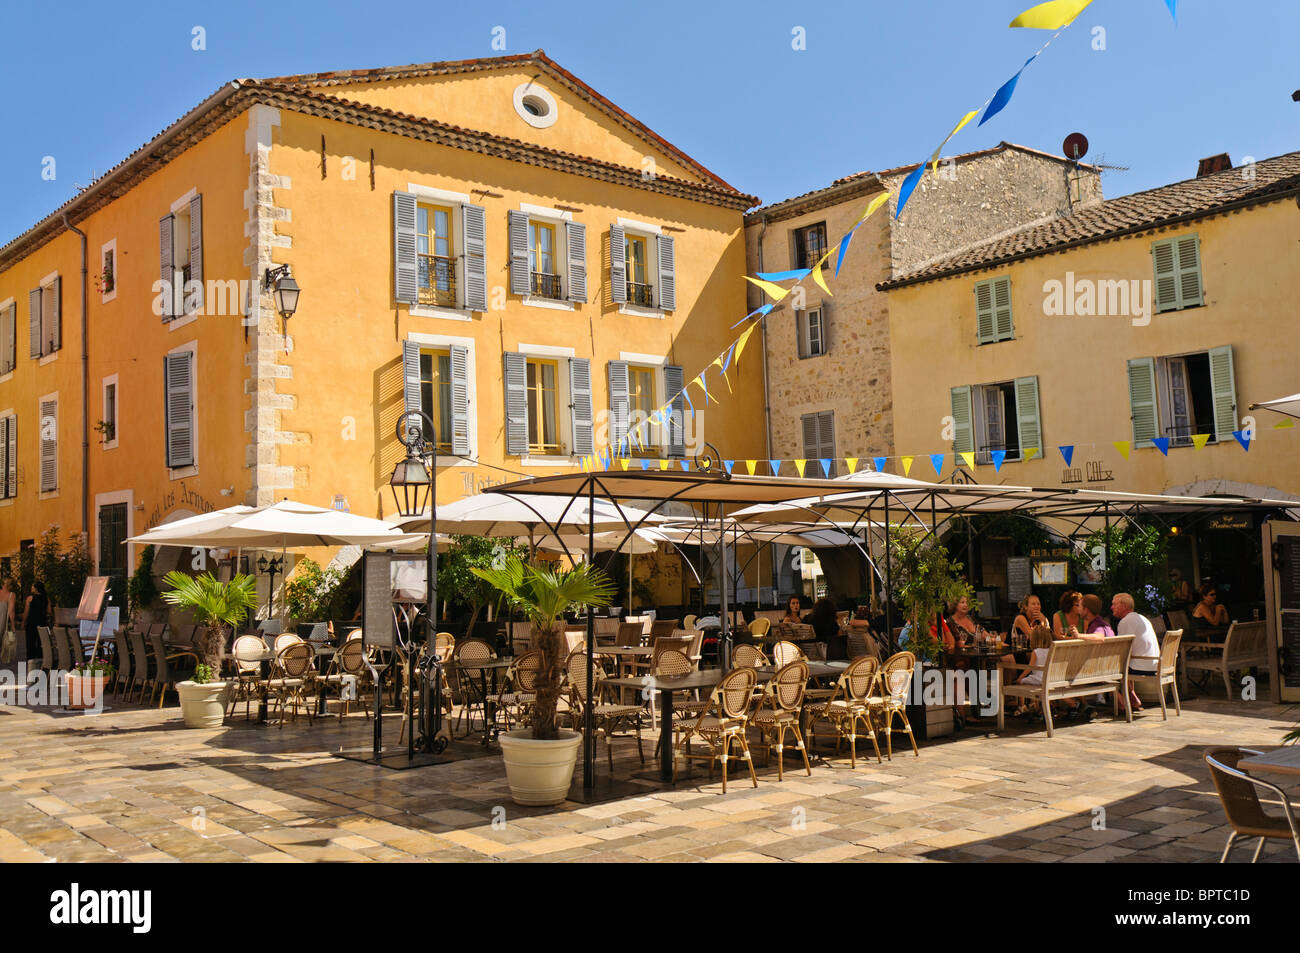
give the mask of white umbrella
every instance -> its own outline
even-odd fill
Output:
[[[635,506],[596,499],[594,507],[594,519],[589,519],[587,500],[534,494],[511,496],[495,494],[479,494],[437,508],[437,528],[439,532],[480,536],[537,537],[550,533],[554,527],[560,529],[562,536],[583,535],[592,522],[596,531],[627,531],[629,526],[661,521],[662,517]],[[407,533],[428,529],[429,514],[395,521]]]
[[[1289,396],[1250,405],[1252,410],[1259,408],[1271,410],[1291,417],[1300,418],[1300,393]]]
[[[295,548],[350,545],[375,545],[403,539],[406,535],[386,522],[339,511],[287,500],[263,507],[236,506],[162,525],[126,540],[131,543],[193,547],[210,547],[250,549]]]

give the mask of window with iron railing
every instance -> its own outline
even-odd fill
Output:
[[[423,305],[447,307],[455,307],[456,301],[455,262],[449,258],[441,256],[420,254],[417,258],[419,272],[418,281],[419,303]]]
[[[533,271],[531,275],[531,293],[537,296],[554,299],[562,299],[561,280],[561,275]]]
[[[647,283],[628,280],[626,298],[628,303],[640,306],[649,307],[654,307],[653,294],[653,286]]]

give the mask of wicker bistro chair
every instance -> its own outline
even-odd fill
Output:
[[[1174,702],[1177,714],[1181,717],[1181,704],[1177,684],[1176,670],[1183,630],[1172,630],[1166,632],[1160,646],[1160,655],[1155,657],[1131,656],[1129,665],[1131,669],[1134,661],[1156,661],[1158,665],[1157,671],[1149,675],[1129,675],[1128,679],[1131,686],[1148,685],[1153,684],[1159,696],[1163,721],[1168,719],[1165,692],[1166,687],[1172,688]]]
[[[457,723],[465,719],[468,731],[472,730],[473,710],[477,707],[486,729],[487,723],[486,706],[488,690],[485,686],[487,678],[486,670],[476,667],[473,663],[484,663],[494,660],[495,656],[489,643],[481,639],[472,638],[462,640],[455,645],[454,656],[461,695],[461,707],[457,717]]]
[[[251,719],[251,700],[255,697],[259,697],[265,689],[261,675],[261,656],[267,649],[261,638],[251,635],[237,636],[232,645],[230,659],[233,672],[233,688],[231,692],[227,717],[233,713],[239,701],[244,700],[246,707],[246,720]]]
[[[1281,788],[1241,771],[1237,766],[1241,757],[1262,754],[1256,750],[1232,747],[1216,747],[1205,750],[1204,756],[1231,830],[1221,858],[1221,863],[1226,863],[1230,852],[1238,838],[1260,838],[1251,862],[1257,862],[1268,839],[1291,840],[1300,858],[1300,826],[1285,791]],[[1263,788],[1277,798],[1284,814],[1281,818],[1264,813],[1257,788]]]
[[[759,745],[765,749],[769,763],[772,748],[778,753],[778,780],[783,780],[783,753],[787,731],[792,732],[796,746],[803,758],[807,773],[811,777],[811,769],[803,736],[799,725],[808,677],[808,664],[801,660],[797,660],[775,671],[772,679],[764,686],[762,697],[751,721],[760,733]]]
[[[772,620],[762,617],[756,617],[749,625],[750,634],[755,638],[761,638],[769,634],[772,624]]]
[[[680,627],[678,619],[657,619],[651,623],[650,634],[652,643],[660,638],[673,636]]]
[[[612,737],[615,731],[625,728],[635,729],[638,752],[642,765],[645,761],[642,740],[641,717],[644,710],[640,705],[613,704],[606,701],[606,693],[601,683],[606,676],[598,661],[594,666],[595,691],[589,691],[585,654],[579,659],[570,659],[577,663],[569,666],[569,679],[572,703],[579,731],[585,722],[586,707],[590,704],[596,731],[604,736],[610,769],[613,770]]]
[[[174,691],[177,682],[186,680],[192,677],[200,660],[196,654],[188,651],[168,652],[161,633],[156,633],[151,636],[151,641],[155,663],[155,672],[152,680],[154,691],[158,699],[158,707],[162,709],[168,687]],[[186,659],[191,660],[181,664]]]
[[[868,708],[872,719],[878,722],[876,729],[884,731],[887,745],[887,756],[892,761],[892,727],[895,718],[899,718],[917,757],[919,752],[912,729],[906,715],[906,707],[916,663],[915,655],[907,650],[892,656],[881,665],[877,681],[879,692],[868,697]]]
[[[696,614],[687,614],[682,621],[682,628],[689,631],[694,631],[698,617]]]
[[[304,641],[301,637],[294,633],[281,633],[268,638],[268,642],[272,648],[277,654],[290,644],[299,643]]]
[[[337,693],[339,701],[339,717],[340,723],[348,712],[352,701],[359,700],[368,719],[370,715],[369,702],[370,697],[369,682],[368,656],[362,638],[349,637],[335,654],[328,673],[317,680],[322,691],[331,690]]]
[[[746,643],[735,646],[732,655],[732,665],[737,668],[756,668],[768,666],[769,661],[764,653],[756,646]]]
[[[615,637],[615,645],[633,647],[642,645],[645,634],[644,624],[640,622],[621,622]]]
[[[542,661],[541,650],[530,650],[517,657],[507,671],[496,700],[496,710],[498,717],[503,718],[505,730],[509,731],[516,721],[523,727],[529,724],[531,709],[536,700],[535,687]]]
[[[840,675],[831,691],[831,695],[824,700],[807,705],[805,709],[808,725],[809,745],[814,741],[816,722],[823,721],[830,723],[836,733],[836,752],[845,738],[849,739],[851,767],[856,767],[856,742],[859,735],[858,726],[862,727],[861,734],[870,739],[877,755],[878,763],[882,761],[876,735],[869,712],[869,699],[878,677],[879,663],[871,656],[864,656],[853,660]]]
[[[314,717],[313,707],[307,700],[316,688],[316,675],[314,667],[314,652],[310,645],[299,639],[288,643],[276,653],[270,678],[266,681],[266,689],[274,698],[279,707],[280,716],[279,727],[283,727],[287,707],[291,702],[293,706],[292,718],[296,721],[299,707],[304,709],[310,726]]]
[[[750,712],[753,705],[757,674],[751,667],[729,671],[715,686],[704,710],[692,719],[683,719],[680,725],[674,725],[673,775],[675,782],[679,757],[688,760],[709,760],[711,777],[714,763],[721,761],[723,794],[727,785],[727,764],[733,744],[737,745],[748,768],[753,786],[758,787],[746,736]],[[705,744],[706,752],[699,754],[691,752],[690,743],[697,736]]]

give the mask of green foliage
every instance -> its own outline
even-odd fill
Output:
[[[56,524],[45,532],[36,544],[33,562],[34,577],[45,585],[52,607],[74,607],[79,604],[85,580],[93,572],[93,564],[82,535],[69,535],[66,548],[60,543],[59,528]]]
[[[912,637],[908,647],[923,661],[936,661],[941,647],[938,640],[930,637],[930,628],[946,606],[954,606],[963,595],[967,598],[972,612],[978,608],[973,588],[960,574],[964,568],[962,563],[952,561],[946,548],[931,535],[915,528],[895,526],[889,530],[891,540],[890,571],[894,589],[889,595],[902,609],[906,620],[911,623]]]
[[[238,574],[229,582],[220,582],[209,571],[197,576],[189,576],[179,571],[171,571],[164,578],[164,583],[172,588],[161,595],[168,604],[190,611],[195,622],[205,627],[201,661],[216,671],[220,671],[220,653],[227,629],[233,629],[246,619],[249,611],[257,605],[255,578],[246,574]]]
[[[35,579],[35,549],[30,547],[21,550],[18,555],[17,580],[20,605],[30,591],[32,583]]]
[[[295,621],[310,622],[323,621],[327,616],[327,608],[335,590],[343,579],[344,573],[337,569],[324,569],[313,560],[307,558],[302,560],[294,567],[293,574],[284,585],[284,596],[289,615]]]
[[[1107,566],[1100,575],[1099,591],[1111,596],[1119,592],[1129,592],[1134,598],[1136,610],[1145,615],[1160,614],[1172,599],[1172,588],[1164,571],[1168,554],[1168,538],[1157,529],[1126,522],[1093,533],[1085,539],[1085,551],[1072,553],[1071,560],[1077,570],[1090,568],[1094,552],[1107,552]]]
[[[196,665],[192,680],[195,684],[206,684],[214,680],[214,669],[205,663],[200,663]]]
[[[502,569],[511,558],[522,561],[527,552],[526,547],[518,547],[500,539],[468,535],[453,535],[450,551],[438,556],[437,579],[439,599],[445,603],[465,606],[471,613],[465,634],[471,635],[480,611],[497,598],[497,588],[476,573],[480,569]]]
[[[158,602],[159,594],[153,575],[153,564],[155,556],[155,546],[148,545],[142,550],[139,563],[128,584],[127,592],[129,605],[129,614],[134,618],[140,613],[153,607]]]

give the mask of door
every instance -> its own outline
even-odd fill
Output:
[[[1288,521],[1266,521],[1262,528],[1265,569],[1265,600],[1270,642],[1278,650],[1270,680],[1274,702],[1300,702],[1300,523]]]

